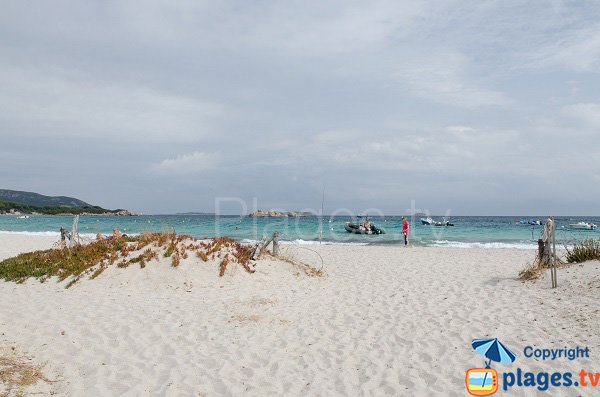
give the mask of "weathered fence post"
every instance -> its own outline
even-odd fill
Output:
[[[556,260],[557,262],[556,248],[555,235],[556,227],[555,222],[553,218],[550,218],[551,223],[551,227],[552,255],[552,267],[551,271],[552,281],[552,288],[557,288],[557,273]]]
[[[260,256],[262,252],[262,249],[266,246],[267,242],[267,241],[266,237],[263,237],[256,245],[252,256],[252,260],[257,260]]]
[[[546,267],[550,267],[551,283],[551,288],[557,288],[557,266],[556,243],[556,225],[553,217],[549,217],[546,222],[542,236],[543,244],[543,252],[540,258],[540,268]],[[542,248],[540,243],[538,242],[540,250]]]
[[[278,232],[274,232],[273,235],[272,239],[273,241],[273,255],[275,256],[279,256],[280,248],[279,243],[280,233]]]
[[[541,265],[543,263],[545,247],[545,241],[541,238],[539,239],[538,240],[538,260]]]
[[[78,244],[79,243],[78,238],[78,231],[77,233],[78,225],[79,215],[75,215],[73,220],[73,224],[70,238],[70,242],[69,247],[73,247],[73,246]]]
[[[272,241],[273,245],[273,249],[272,253],[274,256],[278,256],[280,252],[280,244],[279,246],[280,232],[274,232],[271,238],[267,239],[265,236],[255,247],[252,257],[253,260],[257,260],[261,255],[263,250],[267,248],[267,247]]]

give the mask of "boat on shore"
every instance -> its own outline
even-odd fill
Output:
[[[582,222],[584,221],[573,224],[569,224],[569,228],[575,230],[593,230],[597,229],[597,225],[593,223],[589,222]]]

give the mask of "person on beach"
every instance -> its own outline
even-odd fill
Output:
[[[402,233],[404,237],[405,246],[408,246],[409,241],[408,238],[410,231],[410,225],[407,219],[403,215],[402,220],[402,224],[403,222],[402,229]]]

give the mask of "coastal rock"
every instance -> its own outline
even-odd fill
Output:
[[[278,211],[273,209],[269,209],[268,211],[258,210],[249,214],[248,217],[254,217],[258,218],[267,217],[299,217],[314,216],[314,214],[310,212],[295,211],[285,212]]]
[[[315,214],[311,212],[293,211],[289,212],[288,211],[288,216],[293,217],[306,217],[315,216]]]
[[[287,217],[287,213],[283,213],[275,210],[274,209],[270,209],[267,211],[258,210],[254,212],[253,212],[248,215],[250,217],[262,218],[263,217]]]
[[[134,216],[135,214],[127,210],[118,210],[118,211],[114,213],[114,215],[121,216]]]

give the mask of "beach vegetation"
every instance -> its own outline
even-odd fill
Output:
[[[537,279],[542,275],[545,268],[539,265],[539,263],[528,263],[524,269],[519,273],[519,277],[521,280],[528,281]]]
[[[572,249],[566,248],[566,259],[568,263],[579,263],[591,260],[600,260],[600,239],[587,239],[579,243],[575,244]]]
[[[172,267],[178,267],[180,265],[181,259],[179,255],[179,253],[175,253],[172,257]]]
[[[68,280],[66,288],[70,287],[84,277],[94,279],[110,266],[115,265],[119,268],[125,268],[133,264],[139,264],[140,268],[145,268],[151,261],[158,261],[159,257],[171,257],[171,266],[178,267],[181,261],[189,257],[188,250],[195,252],[197,257],[206,262],[210,259],[219,261],[219,276],[224,275],[228,265],[235,263],[241,265],[249,274],[255,271],[250,265],[252,248],[227,237],[222,237],[206,240],[196,240],[189,236],[170,233],[148,233],[137,236],[127,236],[102,238],[89,243],[68,248],[62,247],[26,253],[0,261],[0,279],[22,283],[31,277],[43,282],[52,277],[57,277],[58,281]]]
[[[25,389],[30,386],[34,385],[40,381],[51,383],[42,372],[41,368],[32,364],[31,361],[13,354],[7,355],[0,355],[0,396],[18,396],[25,395]]]
[[[572,248],[565,246],[566,256],[566,263],[580,263],[592,260],[600,260],[600,239],[587,239],[574,244]],[[550,264],[538,259],[532,263],[527,265],[519,274],[519,278],[522,280],[532,280],[537,279],[542,275],[544,271],[550,267]],[[565,263],[557,257],[557,266],[560,267],[565,266]]]
[[[207,262],[209,258],[208,258],[207,254],[203,251],[197,251],[196,253],[197,257],[201,259],[203,262]]]
[[[240,264],[248,273],[252,273],[255,271],[250,266],[250,262],[252,254],[252,249],[250,246],[244,245],[228,237],[218,237],[201,243],[199,248],[203,251],[207,258],[211,257],[213,259],[221,258],[221,253],[226,252],[220,263],[220,268],[219,275],[223,276],[230,261]],[[197,255],[202,259],[201,253]]]
[[[165,249],[164,257],[171,257],[176,248],[176,242],[174,239],[168,246],[166,250]]]

